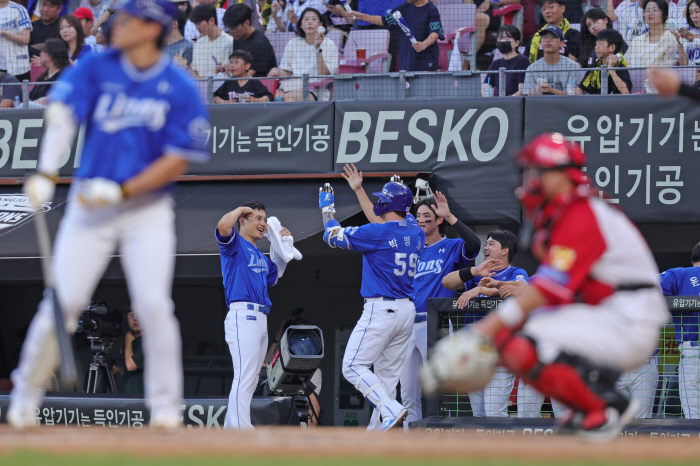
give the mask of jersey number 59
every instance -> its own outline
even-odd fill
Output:
[[[409,277],[414,277],[416,273],[418,254],[411,254],[408,257],[408,268],[406,262],[407,253],[395,253],[395,264],[401,268],[394,269],[394,274],[397,276],[404,276],[408,270]]]

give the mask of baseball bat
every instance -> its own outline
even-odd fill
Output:
[[[404,33],[410,40],[411,44],[415,44],[417,41],[408,26],[405,20],[400,12],[396,10],[392,15],[397,22]]]
[[[71,388],[75,386],[77,382],[77,371],[75,361],[73,346],[69,335],[66,330],[64,316],[57,295],[55,288],[55,279],[51,263],[51,256],[52,252],[49,232],[44,212],[38,212],[35,218],[36,231],[40,250],[45,287],[51,295],[55,324],[60,356],[60,378],[62,385]]]

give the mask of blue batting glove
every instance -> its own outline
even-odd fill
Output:
[[[334,205],[334,195],[333,190],[329,183],[325,183],[323,187],[320,188],[319,197],[319,209],[328,210],[328,208],[333,209]]]

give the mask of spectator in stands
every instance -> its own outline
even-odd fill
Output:
[[[511,71],[520,70],[525,71],[530,64],[528,58],[518,52],[518,47],[520,46],[521,34],[517,27],[510,25],[506,25],[500,28],[497,38],[497,47],[504,57],[493,61],[489,68],[490,71],[496,71],[502,68]],[[525,77],[525,72],[521,73],[510,73],[506,74],[506,95],[509,96],[513,95],[520,96],[523,92]],[[488,74],[486,82],[493,90],[492,95],[499,95],[498,87],[499,79],[498,75],[492,74]]]
[[[193,55],[193,43],[183,37],[185,25],[187,21],[187,16],[184,10],[177,11],[177,18],[172,25],[170,31],[166,37],[166,44],[163,49],[163,53],[171,58],[173,62],[187,68],[192,63]]]
[[[524,95],[567,95],[567,85],[578,85],[580,68],[576,62],[569,58],[559,54],[565,40],[563,32],[557,26],[549,25],[542,30],[538,32],[540,44],[544,52],[544,56],[528,67],[523,91]]]
[[[58,37],[58,23],[59,13],[61,9],[61,0],[42,0],[40,4],[40,11],[41,17],[32,23],[32,30],[30,35],[29,48],[30,59],[38,58],[32,62],[38,65],[38,60],[39,52],[30,47],[33,45],[44,43],[47,39]]]
[[[521,0],[499,0],[494,2],[493,0],[462,0],[466,4],[475,4],[477,8],[476,12],[475,25],[478,30],[477,44],[476,48],[478,52],[481,48],[488,34],[499,31],[501,23],[500,18],[494,17],[492,13],[491,9],[513,4],[519,4]],[[455,31],[448,31],[449,34]]]
[[[5,71],[15,76],[20,82],[26,79],[30,80],[30,63],[28,49],[32,27],[27,11],[24,7],[9,0],[0,0],[0,70]]]
[[[648,27],[648,32],[634,38],[629,47],[627,58],[628,66],[633,67],[666,66],[674,66],[677,62],[677,57],[681,65],[687,64],[687,56],[684,51],[682,42],[674,37],[673,33],[665,29],[665,25],[668,18],[668,5],[665,0],[647,0],[644,10],[644,18]],[[653,89],[648,88],[646,93],[653,93]]]
[[[253,12],[247,5],[241,4],[237,4],[228,8],[224,16],[224,23],[227,30],[234,38],[233,50],[246,50],[252,57],[252,63],[248,74],[251,76],[267,76],[271,69],[277,66],[276,58],[274,50],[268,38],[261,32],[255,29],[251,24],[251,20]]]
[[[105,48],[101,45],[97,44],[96,37],[93,33],[94,18],[92,10],[86,7],[80,7],[75,10],[74,14],[79,20],[81,24],[84,36],[84,43],[90,47],[95,52],[101,52]]]
[[[58,79],[65,68],[71,64],[68,52],[68,46],[65,41],[59,38],[48,39],[44,44],[39,44],[32,46],[36,49],[40,51],[40,64],[48,69],[37,78],[37,82],[41,82],[46,84],[39,84],[34,86],[29,95],[30,103],[34,103],[34,106],[46,106],[46,97],[53,83]]]
[[[311,8],[323,13],[326,11],[323,0],[290,0],[286,1],[286,5],[282,15],[281,22],[284,26],[284,28],[280,28],[280,22],[276,20],[273,24],[268,23],[270,32],[285,31],[293,32],[297,30],[298,21],[305,10]],[[272,11],[278,11],[277,7],[272,6]]]
[[[246,79],[250,76],[249,71],[254,60],[250,53],[245,50],[236,50],[230,55],[229,64],[229,70],[232,76],[238,80],[224,82],[218,90],[214,94],[213,104],[229,104],[238,103],[240,96],[244,96],[246,102],[271,102],[274,98],[270,92],[260,80],[254,80]]]
[[[630,46],[633,39],[649,31],[649,26],[645,19],[645,12],[648,1],[639,1],[630,3],[628,7],[624,7],[625,1],[615,11],[620,24],[619,30],[623,36],[624,39]],[[674,20],[678,28],[688,28],[685,12],[687,4],[687,0],[664,0],[667,5],[667,17]]]
[[[138,320],[133,311],[129,310],[127,316],[129,328],[125,336],[125,351],[124,349],[126,368],[124,390],[125,394],[144,394],[144,355],[142,341],[142,333]]]
[[[557,27],[562,33],[563,37],[561,43],[560,53],[574,61],[578,61],[580,54],[580,32],[570,26],[569,21],[564,18],[566,0],[543,0],[542,5],[542,13],[547,24],[532,37],[529,49],[529,61],[533,63],[544,56],[544,51],[541,42],[541,35],[548,27],[553,26]]]
[[[217,9],[213,4],[203,3],[193,9],[190,20],[196,27],[200,35],[199,39],[195,42],[193,50],[193,59],[190,68],[196,77],[205,77],[219,75],[225,71],[222,65],[228,62],[228,58],[233,50],[233,38],[218,27],[217,22]]]
[[[207,4],[214,6],[216,13],[216,24],[220,29],[224,30],[225,28],[223,21],[223,17],[226,10],[218,7],[218,3],[217,0],[198,0],[195,3],[195,8],[200,5]],[[193,42],[199,39],[200,33],[191,18],[192,13],[194,10],[194,8],[190,14],[190,20],[186,23],[185,30],[184,34],[185,38]]]
[[[40,5],[42,0],[30,0],[24,4],[26,4],[26,9],[30,18],[32,22],[37,20],[41,18]],[[59,16],[63,16],[69,13],[69,8],[70,0],[59,0],[61,5]]]
[[[700,25],[700,0],[691,0],[687,7],[686,18],[688,25],[687,29],[681,28],[675,35],[681,37],[684,47],[684,52],[687,58],[687,64],[696,66],[700,65],[700,28],[696,25]],[[700,67],[697,71],[697,76],[696,81],[700,81]],[[681,54],[679,53],[679,59]]]
[[[612,29],[603,29],[596,35],[596,42],[595,51],[597,58],[593,65],[593,68],[599,68],[604,64],[611,68],[627,67],[624,56],[620,51],[624,42],[620,33]],[[632,82],[628,71],[626,70],[610,70],[608,80],[608,94],[629,94],[632,89]],[[576,92],[578,94],[582,94],[586,92],[589,94],[601,94],[601,71],[591,70],[586,73]]]
[[[69,55],[72,61],[75,62],[79,59],[92,51],[91,47],[85,43],[85,38],[82,25],[79,19],[75,16],[73,14],[64,16],[59,19],[59,36],[68,44],[69,50]]]
[[[578,61],[582,68],[587,68],[592,67],[597,58],[595,50],[596,42],[596,35],[601,31],[605,29],[613,29],[613,21],[606,15],[604,11],[598,8],[592,8],[583,15],[580,28],[581,38],[581,49],[580,56]],[[625,44],[618,52],[625,54],[627,47]]]
[[[12,108],[14,105],[14,101],[17,96],[21,101],[21,87],[19,82],[16,77],[6,72],[0,71],[0,108]],[[15,85],[11,85],[9,84],[17,84]]]
[[[313,8],[307,8],[301,15],[296,33],[298,37],[294,38],[286,45],[282,61],[278,68],[273,68],[268,75],[269,77],[288,76],[300,76],[305,73],[311,76],[334,75],[338,68],[338,50],[337,45],[325,37],[325,33],[319,34],[318,29],[319,25],[327,28],[326,20],[319,11]],[[303,92],[307,92],[307,89],[302,89],[302,79],[282,80],[277,94],[284,101],[303,101]],[[329,96],[327,89],[319,89],[318,94],[309,91],[310,100],[327,100]],[[312,79],[312,83],[320,78]]]
[[[89,10],[92,14],[92,20],[94,24],[94,18],[98,18],[110,7],[111,0],[80,0],[80,7],[73,12],[74,16],[79,8],[84,8]],[[96,31],[91,31],[90,35],[94,35]],[[87,38],[89,36],[86,31],[85,37]]]
[[[353,20],[334,12],[330,7],[339,6],[342,8],[342,4],[340,0],[330,0],[328,5],[326,5],[327,10],[325,14],[328,24],[333,28],[343,31],[343,33],[346,37],[352,29],[354,25]],[[347,2],[353,11],[358,11],[358,0],[351,0]]]
[[[382,16],[372,16],[357,12],[351,14],[356,18],[377,25],[382,25],[389,28],[393,34],[399,34],[399,70],[410,71],[437,71],[439,58],[438,39],[445,39],[438,9],[435,5],[427,0],[409,0]],[[400,12],[416,40],[413,44],[399,26],[398,22],[393,16],[393,12]]]

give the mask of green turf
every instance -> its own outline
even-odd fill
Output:
[[[231,466],[280,466],[284,465],[323,466],[385,466],[390,465],[413,466],[549,466],[565,464],[569,466],[617,466],[621,464],[631,464],[647,466],[697,466],[697,461],[674,462],[670,461],[636,462],[606,461],[526,461],[519,459],[500,460],[496,459],[473,459],[468,458],[390,459],[373,457],[333,458],[315,458],[312,452],[302,458],[286,459],[263,457],[218,457],[214,456],[206,457],[201,456],[183,457],[143,457],[127,455],[80,455],[76,454],[56,455],[19,450],[7,455],[0,455],[0,466],[81,466],[85,465],[104,466]]]

